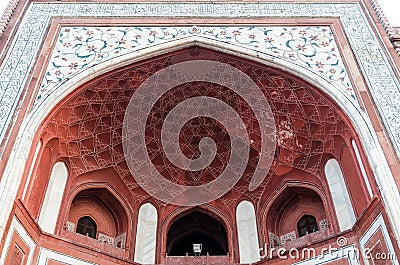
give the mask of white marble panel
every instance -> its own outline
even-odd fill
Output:
[[[325,168],[325,175],[328,183],[332,198],[336,214],[339,224],[341,232],[352,228],[356,220],[353,208],[350,199],[347,187],[339,164],[336,159],[331,159],[326,162]]]
[[[254,207],[252,203],[248,201],[242,201],[237,207],[236,214],[236,218],[238,234],[239,251],[240,259],[240,264],[248,263],[252,263],[256,262],[260,260],[260,254],[258,236],[256,220],[255,212]]]
[[[57,162],[53,166],[49,182],[46,191],[45,197],[42,206],[40,214],[38,223],[42,230],[49,233],[54,233],[64,192],[65,187],[68,176],[68,171],[66,167],[64,162]]]
[[[5,243],[0,258],[0,264],[4,265],[7,253],[10,246],[11,241],[13,233],[18,233],[22,240],[26,243],[30,250],[27,260],[27,264],[31,264],[33,258],[36,245],[34,241],[16,217],[14,216],[11,223],[10,228],[7,235],[5,239]]]
[[[389,233],[384,220],[382,214],[379,214],[377,218],[374,221],[369,228],[360,239],[359,241],[360,243],[361,249],[365,254],[365,246],[374,234],[380,229],[381,229],[384,237],[384,239],[389,251],[387,254],[394,255],[392,259],[386,261],[389,262],[393,262],[390,264],[399,265],[399,262],[397,256],[390,238]],[[365,264],[374,264],[369,261],[365,255],[363,257]]]
[[[33,68],[38,50],[46,35],[46,30],[53,16],[76,17],[153,17],[222,17],[226,18],[241,17],[300,17],[319,18],[337,16],[342,24],[351,49],[354,53],[363,75],[392,141],[396,152],[400,154],[400,85],[380,43],[367,19],[360,4],[355,2],[292,3],[172,3],[69,3],[54,2],[50,3],[31,3],[22,20],[8,51],[0,65],[0,95],[3,99],[0,103],[0,127],[2,139],[16,107],[30,72]],[[253,50],[228,43],[217,43],[204,38],[200,40],[219,50],[226,51],[282,69],[303,79],[318,87],[336,102],[350,119],[359,135],[380,190],[396,238],[400,240],[400,214],[398,210],[400,203],[400,195],[368,116],[364,113],[343,93],[339,93],[333,85],[309,71],[291,62]],[[94,65],[85,71],[76,73],[71,79],[66,80],[59,85],[61,89],[57,89],[23,121],[16,143],[12,152],[3,177],[0,182],[0,210],[3,214],[0,218],[0,237],[4,232],[4,224],[8,218],[20,184],[28,153],[31,148],[32,138],[43,119],[64,97],[78,86],[103,73],[160,52],[187,43],[198,43],[199,36],[155,47],[150,47],[134,53],[108,60],[101,64]]]
[[[52,260],[57,261],[64,264],[77,265],[96,265],[96,263],[94,263],[73,257],[63,253],[58,252],[48,249],[44,248],[40,248],[37,265],[46,265],[48,261],[48,260]]]
[[[151,203],[146,203],[141,206],[139,210],[136,238],[135,254],[134,261],[143,264],[155,264],[156,246],[157,222],[157,212],[155,207]]]

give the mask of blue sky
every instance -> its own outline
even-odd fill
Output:
[[[400,18],[399,14],[400,8],[400,1],[398,0],[378,0],[385,14],[389,21],[392,26],[400,26]]]

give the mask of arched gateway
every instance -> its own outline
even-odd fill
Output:
[[[197,254],[208,254],[212,256],[224,255],[228,254],[228,246],[226,229],[222,222],[203,212],[194,210],[189,213],[185,214],[173,222],[168,231],[167,236],[167,252],[169,256],[187,256],[185,255],[193,256]],[[193,250],[193,244],[201,244],[201,252],[196,254]]]
[[[179,135],[179,147],[186,157],[193,159],[200,156],[199,145],[202,138],[209,137],[216,142],[216,155],[204,169],[190,171],[181,169],[168,160],[160,140],[164,121],[169,113],[177,104],[194,97],[205,96],[219,99],[234,109],[244,123],[251,143],[249,156],[243,175],[233,188],[220,198],[209,203],[229,217],[230,227],[234,228],[236,220],[235,207],[245,198],[255,203],[259,222],[256,229],[258,236],[248,238],[248,244],[261,245],[272,240],[279,245],[300,240],[307,233],[298,228],[304,216],[312,216],[315,233],[323,237],[333,236],[342,231],[340,224],[342,218],[348,218],[341,212],[344,205],[338,204],[330,199],[338,192],[330,183],[324,170],[325,163],[334,157],[339,163],[347,184],[343,188],[357,201],[345,202],[354,214],[360,216],[371,199],[366,190],[367,185],[360,172],[351,142],[357,135],[347,117],[329,97],[308,83],[280,70],[234,56],[200,47],[189,47],[129,65],[102,75],[82,85],[60,102],[43,122],[37,133],[44,145],[38,156],[36,173],[24,200],[28,211],[32,212],[35,218],[46,218],[41,210],[41,200],[33,200],[37,195],[46,193],[46,185],[37,185],[38,181],[46,183],[47,174],[51,169],[52,161],[62,161],[68,166],[68,184],[62,192],[66,201],[71,201],[69,193],[77,186],[84,184],[91,190],[91,183],[106,182],[116,189],[118,196],[123,197],[133,213],[131,219],[146,220],[136,214],[141,204],[152,198],[130,172],[125,159],[122,134],[125,111],[134,91],[148,78],[164,68],[181,62],[203,60],[225,63],[243,72],[254,81],[271,107],[276,129],[276,149],[269,173],[255,191],[249,191],[249,185],[260,156],[262,138],[260,124],[248,102],[228,87],[211,82],[197,81],[184,83],[172,88],[155,103],[147,120],[145,131],[146,149],[152,162],[163,177],[181,185],[198,186],[217,179],[227,165],[231,152],[230,128],[226,128],[216,119],[200,116],[185,122]],[[220,221],[202,212],[193,211],[174,221],[167,230],[160,227],[143,237],[145,246],[154,240],[160,249],[160,240],[166,237],[166,246],[151,254],[156,262],[163,262],[165,258],[161,253],[171,256],[193,256],[193,244],[201,243],[203,247],[202,255],[218,256],[229,255],[228,261],[238,262],[241,254],[235,243],[229,245],[227,241],[238,242],[237,233],[228,234]],[[136,221],[120,232],[107,228],[117,226],[122,215],[91,207],[88,201],[77,210],[82,215],[70,220],[70,211],[78,206],[61,203],[55,233],[78,241],[83,240],[87,246],[96,246],[98,240],[106,242],[113,247],[104,249],[128,257],[143,243],[134,235],[148,228],[134,229]],[[268,223],[259,218],[265,205],[272,200],[279,201],[271,196],[287,180],[314,185],[321,193],[296,191],[295,186],[285,191],[287,197],[275,208],[271,208],[267,214]],[[83,238],[77,233],[81,224],[73,221],[83,217],[95,219],[98,233],[88,235],[94,239]],[[155,205],[159,222],[180,206],[166,205],[156,200]],[[234,72],[215,73],[230,79]],[[97,205],[96,193],[96,189],[92,189],[93,206]],[[64,230],[65,224],[78,228]],[[311,236],[306,243],[314,243]],[[249,242],[259,238],[259,242]]]
[[[365,215],[378,196],[374,174],[368,161],[380,155],[364,151],[368,125],[354,122],[362,120],[362,115],[351,106],[343,106],[347,99],[341,95],[333,96],[333,85],[324,91],[314,82],[305,74],[300,77],[281,69],[283,65],[264,64],[253,58],[245,58],[219,49],[191,43],[164,53],[122,65],[115,69],[104,69],[93,78],[87,76],[55,105],[48,109],[43,119],[32,115],[31,122],[37,126],[32,145],[38,147],[29,172],[23,172],[27,187],[19,198],[32,223],[36,222],[44,241],[54,238],[66,244],[73,244],[78,257],[86,251],[97,251],[110,262],[126,262],[166,264],[218,264],[249,263],[266,264],[279,259],[276,253],[266,250],[281,247],[288,249],[324,245],[344,236],[353,242],[363,237],[358,234],[372,223]],[[227,80],[225,85],[209,81],[190,81],[174,86],[154,102],[143,129],[144,143],[139,148],[147,153],[150,161],[140,157],[134,172],[130,168],[127,151],[137,152],[124,146],[123,130],[128,106],[133,95],[142,84],[162,70],[181,62],[216,62],[232,67],[208,73]],[[176,106],[185,101],[211,97],[229,106],[242,121],[244,131],[237,129],[238,124],[220,122],[229,111],[222,110],[214,117],[199,114],[181,124],[175,120],[179,133],[177,138],[179,151],[194,164],[209,150],[215,151],[208,162],[189,170],[174,164],[163,139],[164,123]],[[226,168],[244,166],[240,178],[231,185],[226,182],[216,182],[214,189],[228,189],[221,196],[200,205],[196,203],[196,194],[176,194],[176,201],[164,201],[150,192],[173,193],[150,176],[145,183],[138,181],[134,174],[145,170],[150,162],[164,178],[178,185],[199,187],[217,180]],[[252,80],[270,108],[273,124],[266,130],[254,108],[259,102],[249,102],[228,85],[235,81],[235,72],[228,69],[242,72]],[[266,131],[275,148],[270,154],[272,161],[259,185],[252,189],[253,174],[264,158],[262,146]],[[249,146],[245,164],[228,164],[233,155],[232,144],[248,138]],[[179,196],[194,197],[192,205],[179,205]],[[172,132],[164,140],[173,141]],[[203,143],[205,138],[212,139],[213,143]],[[154,87],[167,85],[164,83],[153,83]],[[56,169],[63,165],[60,175]],[[246,94],[247,87],[243,87],[242,93]],[[203,108],[213,108],[212,103]],[[201,251],[195,249],[201,243]],[[63,185],[52,185],[59,182]]]

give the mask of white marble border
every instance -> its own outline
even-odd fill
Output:
[[[374,234],[380,229],[381,229],[384,237],[385,242],[388,248],[390,254],[392,254],[396,255],[393,245],[390,238],[389,233],[383,218],[382,214],[379,214],[379,215],[372,224],[369,228],[359,240],[362,252],[363,253],[365,253],[365,246]],[[399,265],[398,259],[397,258],[393,260],[390,260],[394,263],[392,264]],[[365,264],[370,264],[370,263],[367,258],[364,256],[363,257]]]
[[[48,260],[52,260],[56,261],[70,265],[96,265],[96,263],[93,263],[89,262],[79,259],[51,250],[44,248],[40,248],[40,250],[37,265],[46,265],[48,261]]]
[[[4,264],[5,263],[6,255],[7,255],[14,232],[18,234],[25,243],[26,243],[30,250],[27,260],[27,264],[31,264],[35,250],[36,246],[35,242],[33,240],[22,225],[15,216],[14,216],[10,226],[10,228],[6,237],[4,246],[3,251],[0,258],[0,264]]]

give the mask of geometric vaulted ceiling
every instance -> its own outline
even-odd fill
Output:
[[[125,111],[134,92],[145,80],[161,69],[180,62],[196,60],[208,60],[226,63],[248,75],[258,86],[267,100],[274,115],[276,130],[276,149],[273,162],[268,176],[257,190],[249,196],[259,196],[262,188],[266,186],[271,177],[281,176],[293,169],[309,172],[317,177],[321,175],[321,164],[325,156],[337,153],[337,144],[349,134],[349,129],[335,105],[314,87],[288,74],[274,68],[233,56],[198,47],[191,47],[130,65],[99,77],[77,89],[75,93],[68,97],[45,122],[44,131],[47,139],[57,138],[59,145],[59,156],[69,162],[71,176],[78,176],[82,174],[107,168],[113,168],[134,195],[141,190],[130,173],[125,160],[122,143],[122,129]],[[224,169],[230,157],[230,139],[226,129],[216,120],[206,117],[200,117],[190,120],[183,126],[179,136],[179,145],[183,153],[189,158],[199,157],[199,141],[205,137],[211,137],[216,141],[217,153],[212,162],[204,169],[197,171],[186,171],[173,165],[163,152],[161,140],[161,129],[163,122],[170,110],[183,100],[198,96],[207,96],[219,99],[233,108],[244,123],[251,142],[250,154],[244,175],[239,182],[248,184],[257,165],[261,148],[260,125],[254,113],[244,99],[228,88],[214,83],[198,81],[180,85],[171,89],[158,100],[152,109],[147,121],[145,130],[147,151],[152,162],[163,177],[182,185],[198,185],[206,183],[218,177]],[[243,185],[236,185],[232,190],[239,193],[244,193]]]

